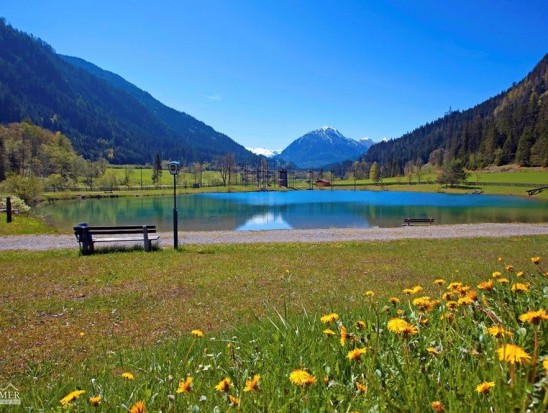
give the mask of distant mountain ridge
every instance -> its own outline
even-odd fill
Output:
[[[233,152],[238,162],[254,162],[259,158],[230,138],[191,116],[168,107],[116,74],[106,71],[82,59],[59,55],[46,43],[13,28],[0,17],[0,124],[28,120],[37,125],[53,131],[60,131],[70,138],[75,149],[86,158],[104,157],[115,163],[150,163],[155,153],[160,152],[162,158],[186,162],[197,161],[211,161],[229,152]]]
[[[374,142],[369,139],[363,139],[359,141],[346,137],[333,127],[325,126],[324,127],[308,133],[295,140],[280,153],[279,157],[285,161],[294,163],[300,168],[320,168],[327,165],[348,160],[353,160],[363,155]]]

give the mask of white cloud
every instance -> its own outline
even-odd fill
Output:
[[[222,95],[218,94],[213,94],[215,95],[210,95],[206,96],[207,99],[213,101],[222,101],[223,98]]]
[[[246,147],[246,149],[258,155],[262,155],[267,157],[271,157],[276,155],[280,153],[282,151],[280,150],[273,150],[257,147]]]

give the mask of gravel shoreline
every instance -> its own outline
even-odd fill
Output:
[[[548,235],[548,224],[502,224],[486,223],[478,224],[415,226],[405,226],[393,228],[354,228],[332,229],[282,230],[254,231],[211,231],[179,232],[179,245],[190,244],[207,245],[218,244],[247,244],[260,243],[307,242],[311,243],[349,241],[387,241],[399,239],[440,239],[453,238],[506,237],[536,235]],[[74,235],[24,235],[22,236],[6,236],[0,237],[0,250],[33,250],[70,249],[77,248],[77,243]],[[173,247],[173,233],[160,233],[160,245],[164,248]],[[123,245],[129,245],[126,241]]]

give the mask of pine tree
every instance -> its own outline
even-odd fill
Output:
[[[155,156],[153,164],[152,179],[153,184],[157,186],[160,181],[162,172],[162,168],[160,156],[159,152],[157,152]]]
[[[378,182],[380,177],[379,172],[379,168],[377,162],[374,162],[370,168],[369,177],[372,181],[376,183]]]

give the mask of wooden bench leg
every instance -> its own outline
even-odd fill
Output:
[[[148,231],[146,226],[143,226],[143,232],[144,244],[144,248],[145,252],[150,252],[151,250],[151,242],[148,238]]]
[[[89,232],[88,228],[83,228],[81,237],[82,241],[82,254],[85,255],[90,255],[94,253],[94,244],[92,239],[92,235]]]

